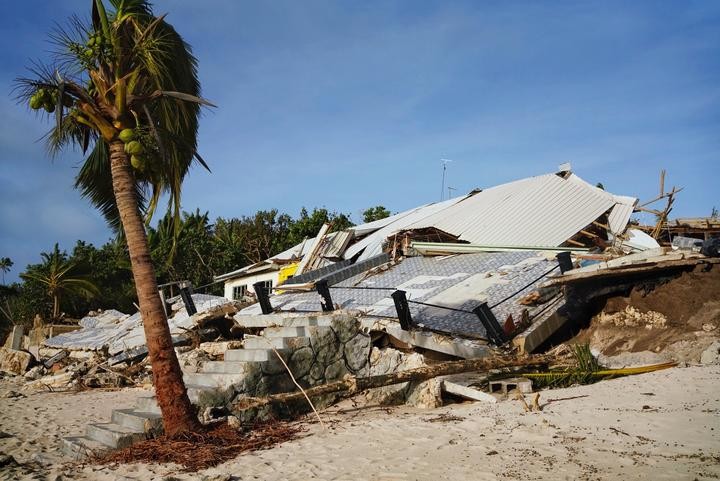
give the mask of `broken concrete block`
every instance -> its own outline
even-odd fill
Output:
[[[24,378],[30,380],[34,380],[39,378],[45,375],[47,371],[44,366],[40,365],[34,367],[29,370],[24,374]]]
[[[491,393],[496,392],[500,392],[504,395],[513,390],[516,390],[522,393],[532,393],[532,383],[529,379],[520,377],[491,381],[489,384],[489,389]]]
[[[25,373],[33,359],[31,354],[21,351],[8,349],[3,347],[4,348],[0,348],[0,371],[16,375],[20,375]]]
[[[65,350],[63,350],[54,355],[50,358],[46,360],[43,364],[46,368],[50,368],[57,364],[60,361],[64,359],[69,356],[69,351]]]
[[[22,346],[24,334],[24,326],[20,325],[15,325],[10,335],[8,343],[9,344],[8,348],[14,350],[21,350]]]
[[[25,387],[32,388],[58,388],[65,387],[72,381],[73,377],[73,373],[69,372],[65,372],[57,375],[43,377],[34,381],[27,383]]]
[[[720,341],[714,341],[708,348],[702,352],[700,360],[702,364],[712,364],[720,362]]]
[[[486,393],[469,385],[465,385],[464,383],[454,382],[450,380],[444,380],[442,386],[444,391],[451,394],[467,399],[478,401],[482,401],[490,403],[497,403],[497,398],[491,394]]]

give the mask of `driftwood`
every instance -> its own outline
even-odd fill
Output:
[[[333,393],[343,393],[348,396],[366,390],[411,381],[423,381],[442,376],[476,371],[480,372],[511,367],[533,367],[546,366],[552,358],[548,356],[535,355],[526,357],[493,357],[477,359],[446,362],[418,368],[381,375],[359,378],[348,376],[339,381],[309,388],[302,392],[295,392],[272,395],[265,398],[254,398],[250,397],[241,399],[235,404],[235,408],[241,410],[260,407],[270,404],[283,404],[296,402],[302,400],[306,397],[315,397]]]

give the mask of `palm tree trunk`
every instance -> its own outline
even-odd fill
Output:
[[[156,277],[152,263],[143,220],[139,210],[134,188],[134,180],[128,156],[124,151],[124,144],[117,139],[110,144],[110,160],[114,193],[128,246],[132,269],[153,375],[153,380],[157,401],[162,413],[163,423],[166,434],[171,435],[189,431],[196,431],[201,427],[187,395],[181,371],[171,339],[171,335],[158,291]]]
[[[59,316],[59,299],[57,294],[53,294],[53,320],[58,320]]]

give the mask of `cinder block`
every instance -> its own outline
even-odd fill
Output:
[[[499,380],[489,382],[489,389],[491,393],[499,392],[505,394],[516,389],[522,393],[532,393],[532,382],[526,378],[519,377],[515,378],[510,378]]]

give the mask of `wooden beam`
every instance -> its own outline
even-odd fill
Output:
[[[591,232],[584,230],[582,230],[579,232],[589,237],[596,238],[600,237],[598,235]]]
[[[233,406],[239,410],[245,410],[271,404],[285,404],[304,400],[306,396],[313,397],[339,392],[349,395],[366,390],[411,381],[422,381],[441,376],[471,372],[486,372],[496,369],[501,370],[514,367],[535,368],[547,366],[555,358],[544,355],[532,355],[525,357],[494,357],[466,360],[445,362],[413,369],[362,378],[357,378],[347,375],[342,380],[309,388],[302,392],[295,392],[271,395],[265,398],[250,398],[244,397]]]
[[[660,197],[661,199],[664,195],[664,185],[665,181],[666,171],[665,169],[662,169],[660,175]]]
[[[655,209],[650,209],[639,206],[635,210],[639,211],[648,212],[658,216],[662,215],[663,213],[662,211],[654,210]]]
[[[601,223],[597,221],[593,221],[592,224],[596,226],[604,229],[609,231],[610,229],[608,225]]]
[[[570,243],[576,245],[576,246],[585,247],[585,244],[582,243],[574,240],[573,239],[569,239],[565,242]]]

